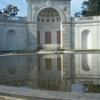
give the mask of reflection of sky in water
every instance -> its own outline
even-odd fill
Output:
[[[72,84],[72,92],[83,92],[83,86],[80,84]]]
[[[30,88],[27,86],[21,86],[21,88]]]

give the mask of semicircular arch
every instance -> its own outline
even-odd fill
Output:
[[[7,34],[11,32],[15,33],[17,32],[13,29],[9,29],[8,31],[7,29]]]
[[[62,23],[63,22],[67,21],[66,20],[64,13],[57,7],[55,6],[51,7],[44,6],[40,7],[36,13],[35,13],[33,17],[33,21],[37,22],[35,21],[37,21],[37,17],[40,12],[44,9],[49,8],[55,9],[59,14],[61,18]]]

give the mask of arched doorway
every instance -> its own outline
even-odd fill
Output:
[[[37,26],[37,41],[38,47],[42,47],[42,49],[50,49],[48,50],[52,49],[55,49],[60,48],[61,44],[61,33],[60,29],[61,31],[60,26],[61,18],[59,14],[55,9],[51,8],[46,8],[41,11],[40,12],[37,17],[37,23],[38,21]]]
[[[10,30],[7,32],[6,43],[6,49],[9,50],[16,50],[16,34],[14,30]]]

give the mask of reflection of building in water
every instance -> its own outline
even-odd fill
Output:
[[[48,90],[67,91],[71,91],[72,89],[72,85],[75,84],[83,84],[86,88],[87,86],[87,85],[91,83],[92,86],[95,87],[100,85],[100,79],[99,81],[100,71],[99,65],[100,61],[100,55],[98,54],[67,54],[61,55],[49,54],[45,54],[43,55],[35,55],[17,56],[7,56],[0,57],[0,83],[3,84],[19,86],[28,86],[29,88],[44,89]]]
[[[93,76],[96,77],[100,75],[99,68],[100,70],[99,65],[100,61],[99,63],[100,56],[99,58],[100,55],[98,54],[76,54],[72,56],[75,58],[73,63],[72,64],[72,69],[74,65],[75,69],[74,71],[76,76],[79,77],[87,77],[85,76],[90,77],[92,76],[93,79]]]
[[[15,79],[19,78],[23,77],[23,78],[27,77],[27,73],[28,74],[26,70],[27,70],[27,61],[26,57],[22,56],[9,56],[5,57],[0,57],[0,72],[1,76],[0,74],[0,79],[11,79],[9,78],[13,79],[17,78]]]
[[[1,80],[5,80],[8,81],[7,84],[11,84],[11,81],[17,81],[14,84],[28,85],[28,87],[33,88],[47,89],[51,89],[51,91],[54,87],[56,89],[54,90],[59,90],[61,86],[62,81],[61,78],[61,56],[59,55],[49,54],[51,55],[36,55],[20,56],[13,56],[1,57],[0,60],[0,78]]]
[[[37,55],[31,56],[31,55],[29,56],[10,56],[0,57],[0,79],[6,81],[8,81],[7,85],[8,83],[12,84],[14,84],[10,82],[13,81],[11,82],[15,82],[13,83],[17,85],[15,86],[22,84],[20,85],[29,84],[29,86],[33,87],[34,89],[34,84],[36,79],[37,81],[37,61],[36,59]],[[26,82],[29,80],[31,80],[34,79],[34,83],[30,82]],[[6,82],[5,83],[6,85]]]
[[[61,59],[61,55],[57,55],[51,54],[53,55],[49,54],[51,55],[40,55],[42,56],[39,55],[37,59],[38,59],[38,84],[40,89],[44,89],[49,90],[47,89],[52,90],[60,90],[61,84],[62,83],[61,76],[61,66],[62,62]]]

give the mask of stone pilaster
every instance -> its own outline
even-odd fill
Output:
[[[62,38],[62,49],[71,49],[71,35],[70,24],[64,23],[62,23],[62,34],[61,32]]]
[[[4,48],[5,43],[4,40],[4,26],[2,25],[0,25],[0,50],[3,50]]]
[[[37,48],[37,24],[31,23],[29,23],[28,26],[28,48],[26,49],[31,50],[36,50]]]

